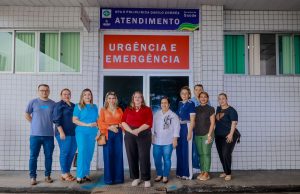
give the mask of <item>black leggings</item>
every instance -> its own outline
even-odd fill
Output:
[[[150,160],[151,138],[151,130],[149,129],[143,130],[145,131],[140,132],[138,136],[136,136],[126,131],[125,134],[124,141],[125,139],[125,144],[129,166],[130,176],[131,179],[139,179],[140,177],[139,168],[141,172],[141,179],[145,181],[149,181],[151,178],[151,167]]]
[[[231,143],[227,143],[226,141],[226,137],[220,136],[215,136],[216,147],[218,152],[219,157],[223,167],[223,169],[226,175],[231,175],[231,169],[232,157],[232,153],[236,143],[237,139],[237,135],[234,133],[233,137],[233,141]]]

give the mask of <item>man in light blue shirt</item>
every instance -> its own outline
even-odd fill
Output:
[[[47,183],[51,183],[54,181],[50,178],[52,167],[52,158],[54,147],[54,133],[52,119],[52,114],[55,102],[48,98],[50,93],[50,89],[48,85],[44,84],[40,84],[38,87],[38,96],[40,97],[34,99],[29,102],[25,111],[25,119],[31,123],[30,138],[30,158],[29,162],[30,178],[30,182],[32,186],[37,184],[36,178],[37,176],[36,172],[37,168],[37,161],[39,154],[41,146],[43,146],[45,157],[45,180]]]

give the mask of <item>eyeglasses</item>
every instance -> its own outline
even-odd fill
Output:
[[[49,92],[49,90],[40,90],[38,91],[44,93]]]

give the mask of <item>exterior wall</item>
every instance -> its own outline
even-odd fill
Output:
[[[228,92],[230,103],[239,111],[239,123],[238,127],[242,134],[242,140],[241,144],[237,146],[234,155],[234,168],[241,169],[300,169],[300,152],[299,148],[300,142],[300,132],[299,128],[300,124],[299,118],[300,114],[299,92],[300,92],[300,76],[274,76],[224,75],[224,91]],[[265,32],[300,32],[300,11],[225,11],[224,31],[237,31],[248,32],[252,31]]]
[[[59,101],[59,94],[60,90],[66,87],[70,88],[72,92],[72,101],[78,103],[81,91],[85,88],[89,88],[94,92],[95,102],[98,102],[98,94],[99,90],[98,85],[98,32],[99,8],[88,8],[87,11],[92,21],[90,34],[84,30],[80,17],[80,8],[68,7],[61,8],[47,7],[6,7],[4,6],[0,8],[0,28],[44,30],[49,29],[69,29],[82,30],[81,36],[83,45],[82,50],[82,73],[77,75],[39,74],[0,74],[0,106],[1,104],[0,116],[0,170],[27,170],[29,157],[29,137],[30,127],[29,123],[25,120],[24,115],[25,108],[29,100],[36,97],[38,84],[43,83],[49,84],[51,89],[50,98],[56,101]],[[53,169],[57,170],[60,169],[58,159],[59,150],[55,139],[55,149],[53,157]],[[38,164],[38,169],[44,169],[43,151],[41,151],[40,158]],[[94,170],[96,166],[96,156],[91,166]]]
[[[300,31],[300,12],[274,11],[224,11],[222,6],[211,6],[203,5],[201,9],[201,21],[200,30],[193,33],[193,50],[194,84],[202,83],[210,95],[210,101],[213,106],[217,107],[217,94],[223,91],[228,92],[230,104],[238,110],[239,116],[239,123],[238,127],[242,134],[242,143],[237,145],[233,155],[233,169],[300,169],[300,152],[299,148],[300,138],[299,122],[300,110],[300,76],[260,76],[238,75],[224,75],[223,37],[224,31],[245,32],[259,31],[264,32],[276,31],[295,32]],[[89,86],[94,92],[95,102],[99,102],[99,64],[98,60],[99,54],[99,39],[98,30],[99,8],[86,8],[92,21],[90,34],[85,31],[80,20],[80,8],[68,7],[61,8],[45,7],[0,7],[0,28],[25,29],[39,30],[44,29],[82,29],[82,73],[77,75],[39,74],[14,74],[10,73],[0,74],[0,162],[0,170],[27,170],[29,157],[29,125],[24,118],[24,111],[28,101],[36,96],[36,88],[39,83],[48,83],[51,88],[50,97],[55,101],[59,100],[59,91],[66,86],[72,90],[72,98],[74,102],[78,102],[81,90]],[[218,171],[222,170],[216,150],[213,145],[212,164],[212,171]],[[53,160],[53,169],[59,170],[59,150],[56,144]],[[38,164],[39,169],[44,169],[43,153]],[[97,153],[95,153],[92,169],[96,168]],[[102,161],[102,154],[99,154],[99,161]]]

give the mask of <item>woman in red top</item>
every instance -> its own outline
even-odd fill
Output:
[[[98,120],[98,126],[102,134],[105,134],[107,142],[103,147],[104,169],[104,182],[107,184],[118,184],[124,182],[124,178],[123,155],[123,136],[122,131],[120,127],[121,125],[121,121],[123,113],[122,109],[118,107],[118,101],[115,92],[108,92],[105,97],[105,102],[104,107],[100,111],[100,116]]]
[[[125,111],[122,118],[122,125],[125,130],[125,137],[124,137],[130,173],[130,178],[134,179],[131,186],[137,186],[141,181],[141,180],[145,181],[145,187],[150,187],[151,185],[150,181],[151,175],[150,153],[151,143],[151,130],[153,118],[152,111],[149,107],[148,108],[145,104],[144,98],[142,93],[138,91],[133,93],[130,105]],[[141,176],[140,178],[139,173],[139,166],[140,164]]]

